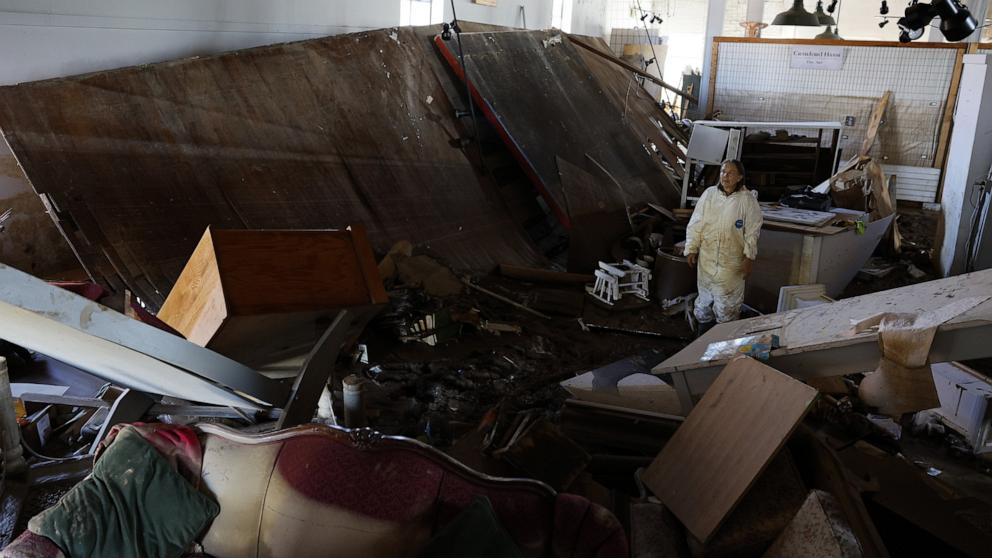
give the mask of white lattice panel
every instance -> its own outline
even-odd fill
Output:
[[[792,69],[789,64],[793,48],[801,45],[740,42],[720,42],[713,108],[719,109],[726,120],[764,121],[803,120],[827,120],[844,122],[847,117],[854,117],[855,124],[844,129],[840,144],[846,156],[854,153],[863,138],[868,117],[875,101],[887,91],[893,91],[893,100],[872,155],[889,164],[916,166],[932,166],[957,51],[945,48],[907,48],[876,46],[844,46],[845,57],[842,70]]]

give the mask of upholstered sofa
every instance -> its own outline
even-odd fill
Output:
[[[217,558],[345,557],[378,558],[416,557],[433,534],[450,522],[478,495],[487,496],[499,521],[525,557],[552,558],[577,557],[618,558],[629,554],[623,529],[611,512],[576,495],[560,494],[534,480],[492,478],[472,470],[431,447],[411,439],[381,435],[369,429],[349,430],[319,425],[307,425],[267,434],[249,435],[214,423],[196,426],[202,446],[201,490],[213,496],[220,505],[220,512],[200,539],[204,553]],[[27,533],[12,544],[38,544],[37,537]],[[4,554],[11,556],[46,556],[42,554]]]

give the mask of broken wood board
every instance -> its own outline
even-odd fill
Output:
[[[800,509],[765,554],[763,558],[791,558],[801,556],[821,558],[859,558],[863,555],[861,547],[856,536],[844,517],[839,505],[832,495],[822,490],[812,490]]]
[[[803,504],[807,489],[788,448],[782,448],[758,477],[752,486],[708,542],[704,545],[691,535],[686,537],[693,557],[730,557],[757,556],[771,545],[776,538],[789,523]]]
[[[839,441],[820,431],[815,431],[806,424],[801,424],[789,441],[788,446],[795,458],[798,466],[812,487],[829,492],[836,500],[862,548],[865,558],[889,558],[890,555],[882,539],[867,508],[862,490],[869,486],[846,468],[833,448],[838,447],[846,447],[846,441]]]
[[[727,361],[708,363],[699,360],[710,343],[762,333],[779,334],[782,347],[772,352],[768,364],[780,371],[800,379],[822,376],[837,376],[874,370],[881,356],[876,333],[871,331],[852,334],[851,324],[884,311],[896,310],[900,312],[915,313],[942,308],[955,299],[992,294],[992,269],[976,272],[870,294],[789,312],[772,314],[718,325],[655,368],[654,374],[676,373],[681,376],[672,382],[678,390],[681,383],[685,388],[679,397],[686,406],[685,395],[690,393],[694,397],[705,392]],[[938,328],[930,355],[930,363],[992,357],[992,345],[987,342],[987,335],[992,334],[992,301],[986,301],[952,318]]]
[[[25,309],[0,301],[0,338],[50,357],[112,382],[151,394],[166,395],[200,403],[255,409],[259,406],[204,379],[151,357],[73,328]]]
[[[625,199],[671,205],[677,202],[680,190],[657,156],[646,146],[644,138],[624,122],[624,105],[607,93],[585,63],[577,47],[562,39],[560,31],[515,31],[499,33],[462,33],[461,39],[472,97],[488,121],[493,125],[557,217],[566,227],[571,228],[566,202],[561,195],[556,157],[560,156],[574,162],[583,161],[588,153],[598,161],[622,184]],[[460,78],[465,79],[463,64],[452,44],[437,37],[435,43],[442,55]],[[625,86],[629,85],[629,78],[621,80]],[[519,91],[529,91],[522,97]]]
[[[886,91],[873,108],[871,113],[863,142],[859,154],[860,157],[866,157],[869,153],[874,145],[880,125],[882,124],[886,109],[891,101],[892,95],[892,91]]]
[[[683,523],[696,538],[705,543],[731,512],[782,446],[805,415],[817,394],[816,390],[753,359],[739,356],[729,363],[643,475],[643,481],[654,493]]]
[[[383,254],[400,239],[427,246],[458,268],[487,271],[499,263],[540,266],[543,259],[504,200],[499,187],[472,162],[477,150],[452,148],[465,131],[444,88],[447,69],[421,30],[403,28],[367,31],[0,88],[0,128],[36,192],[46,196],[66,236],[93,279],[119,292],[129,289],[154,311],[159,308],[207,225],[229,229],[323,229],[365,223],[373,249]]]
[[[774,205],[766,204],[761,204],[761,211],[764,219],[769,221],[791,223],[808,226],[817,227],[822,227],[835,220],[838,216],[831,212],[825,212]]]

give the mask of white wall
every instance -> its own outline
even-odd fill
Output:
[[[970,233],[974,208],[972,204],[977,202],[975,183],[986,176],[992,163],[992,66],[988,65],[989,56],[977,55],[966,55],[954,118],[954,126],[949,145],[941,203],[944,226],[943,244],[940,251],[940,267],[944,275],[960,274],[965,270],[966,252],[965,246]]]
[[[698,70],[703,67],[708,0],[640,0],[641,9],[650,14],[655,14],[664,19],[663,23],[648,24],[649,28],[656,30],[667,46],[664,61],[663,80],[677,86],[681,86],[683,69],[688,66]],[[607,8],[607,33],[615,28],[626,29],[639,29],[644,26],[634,0],[609,0]]]
[[[496,6],[477,4],[472,0],[455,0],[455,13],[460,20],[510,27],[523,28],[524,23],[520,7],[525,7],[527,29],[546,29],[552,27],[553,0],[496,0]],[[444,21],[451,21],[452,17],[451,0],[446,0],[444,4]]]
[[[608,34],[606,16],[608,0],[572,0],[571,28],[569,32],[585,36],[606,38]]]
[[[208,54],[254,46],[399,25],[401,0],[171,0],[167,2],[147,0],[0,0],[0,85],[70,75],[131,65]]]

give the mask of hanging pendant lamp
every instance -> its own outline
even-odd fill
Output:
[[[785,11],[778,14],[772,22],[772,25],[807,26],[820,26],[821,24],[817,16],[805,10],[802,0],[794,0],[792,7]]]
[[[835,19],[831,15],[826,13],[823,8],[823,1],[819,0],[817,3],[816,10],[814,14],[817,18],[821,26],[825,25],[827,26],[836,25],[837,23]]]
[[[825,31],[815,36],[816,39],[823,39],[840,40],[844,39],[828,25]],[[839,26],[837,30],[839,32]]]

